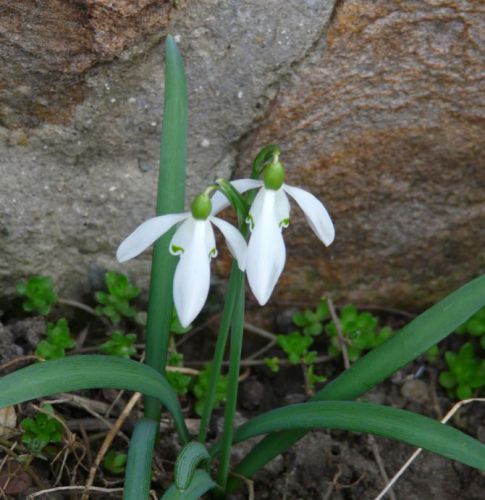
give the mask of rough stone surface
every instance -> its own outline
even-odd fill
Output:
[[[7,40],[11,18],[18,19],[18,39],[8,40],[2,50],[16,57],[20,53],[25,58],[19,65],[2,69],[3,102],[8,108],[2,108],[0,183],[0,282],[3,294],[12,292],[15,281],[24,276],[36,273],[50,274],[67,295],[81,293],[90,288],[89,278],[98,279],[100,269],[116,267],[114,253],[121,239],[154,211],[163,89],[163,39],[169,31],[177,37],[184,55],[190,90],[190,121],[188,191],[193,194],[221,175],[229,176],[237,153],[237,143],[263,114],[280,78],[289,71],[292,64],[301,59],[320,35],[332,11],[333,2],[309,0],[302,2],[211,0],[176,3],[179,7],[166,14],[167,2],[71,2],[59,0],[37,4],[38,13],[25,1],[2,13],[3,36]],[[13,80],[16,69],[29,88],[38,82],[38,93],[46,110],[35,116],[32,110],[38,96],[25,91],[25,99],[17,97]],[[125,270],[142,278],[148,275],[148,257],[123,266]],[[78,85],[80,98],[71,107],[63,102],[73,85]],[[126,34],[123,23],[140,26],[147,15],[152,15],[150,24]],[[70,40],[67,34],[51,39],[51,32],[72,29],[78,38]],[[44,17],[29,32],[26,22],[33,19],[36,13]],[[72,52],[87,61],[85,67],[73,65]],[[58,82],[60,72],[66,76],[67,85]],[[45,92],[53,84],[52,99]],[[31,51],[17,45],[30,43]],[[49,14],[49,3],[57,15]],[[82,33],[74,30],[76,26],[84,27]]]
[[[0,73],[0,281],[3,294],[12,294],[14,282],[28,274],[51,274],[67,296],[85,292],[103,269],[117,267],[113,257],[118,243],[135,226],[153,213],[163,88],[163,57],[161,43],[168,32],[177,35],[185,58],[190,90],[189,195],[221,175],[247,175],[248,161],[259,147],[270,142],[282,145],[290,183],[306,185],[325,201],[337,224],[337,242],[325,251],[296,220],[286,233],[289,249],[288,267],[275,298],[312,301],[328,288],[351,300],[423,305],[476,274],[483,262],[483,233],[478,230],[483,214],[484,158],[480,134],[484,119],[481,79],[484,15],[478,2],[455,1],[338,1],[310,0],[301,1],[213,0],[169,1],[50,0],[43,2],[18,1],[1,9],[0,26],[2,69]],[[123,266],[141,281],[149,274],[147,257]]]
[[[485,120],[485,83],[483,76],[485,29],[485,8],[480,2],[452,1],[339,1],[326,36],[321,38],[306,59],[281,86],[263,122],[245,141],[238,173],[245,171],[249,160],[261,144],[272,142],[284,146],[289,183],[307,186],[326,204],[335,221],[337,237],[330,249],[319,247],[311,232],[303,228],[301,215],[296,212],[293,227],[285,234],[289,249],[288,270],[278,288],[279,299],[305,299],[326,289],[334,290],[357,302],[393,303],[406,307],[421,306],[434,300],[478,274],[485,264],[484,200],[485,170],[483,135]]]

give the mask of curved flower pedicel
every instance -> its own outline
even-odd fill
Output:
[[[169,247],[171,254],[180,256],[174,276],[173,297],[176,310],[181,324],[186,327],[194,320],[201,310],[205,303],[209,292],[210,280],[210,260],[217,255],[214,233],[212,224],[218,227],[224,236],[229,249],[237,261],[241,271],[245,271],[247,247],[246,242],[237,229],[225,221],[211,215],[211,202],[208,195],[204,193],[194,199],[191,212],[159,216],[148,220],[142,224],[120,244],[116,255],[119,262],[124,262],[137,256],[175,225],[180,224],[171,241]]]
[[[243,179],[230,182],[240,193],[256,188],[260,188],[251,206],[248,221],[251,232],[248,248],[246,272],[251,289],[260,305],[264,305],[268,301],[285,265],[286,253],[282,232],[289,224],[290,206],[287,194],[294,199],[303,211],[308,223],[318,238],[328,247],[333,241],[335,236],[334,226],[331,219],[323,204],[312,194],[302,189],[284,184],[284,169],[277,159],[265,168],[263,175],[264,180]],[[212,199],[213,207],[213,213],[217,213],[229,204],[221,193],[217,192]]]

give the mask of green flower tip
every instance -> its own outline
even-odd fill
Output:
[[[203,193],[196,196],[193,201],[191,207],[192,216],[196,219],[201,220],[206,220],[209,216],[211,212],[212,208],[212,204],[208,194]]]
[[[264,168],[263,176],[265,187],[266,189],[279,190],[281,187],[285,179],[285,171],[283,165],[277,160],[267,165],[265,169]]]

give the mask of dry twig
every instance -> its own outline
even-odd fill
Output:
[[[30,494],[27,498],[27,500],[31,500],[40,496],[62,491],[81,491],[85,489],[85,486],[66,486],[62,487],[58,487],[46,489]],[[124,488],[106,488],[90,486],[90,491],[102,493],[106,493],[110,494],[117,493],[122,493]]]
[[[343,333],[339,318],[337,314],[330,294],[326,294],[326,298],[330,314],[337,330],[339,343],[342,353],[345,369],[350,369],[350,362],[347,350],[347,345]],[[389,482],[389,478],[386,472],[384,465],[376,440],[373,435],[368,435],[368,440],[375,460],[385,485]],[[390,496],[392,500],[397,500],[394,493],[391,489]]]
[[[12,359],[0,365],[0,371],[3,371],[7,369],[11,366],[25,361],[37,361],[41,358],[35,355],[26,355],[24,356],[20,356]]]
[[[89,474],[82,496],[82,500],[89,500],[89,491],[93,484],[96,472],[104,456],[108,450],[124,422],[143,394],[136,392],[132,396],[122,412],[115,422],[108,434],[106,436],[97,455],[93,465],[90,470]]]
[[[329,310],[332,320],[335,324],[338,336],[338,340],[342,353],[343,360],[345,369],[350,368],[350,363],[348,355],[346,343],[342,328],[337,314],[330,294],[326,294],[326,298]]]

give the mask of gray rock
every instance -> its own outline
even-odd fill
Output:
[[[288,243],[287,268],[276,291],[276,300],[317,302],[324,290],[333,290],[338,300],[417,307],[429,304],[484,270],[484,232],[479,230],[484,216],[483,112],[483,14],[474,2],[404,2],[400,0],[313,0],[281,2],[277,0],[120,1],[72,2],[18,0],[1,11],[0,25],[5,41],[0,50],[4,64],[0,73],[0,270],[0,284],[3,295],[12,295],[16,281],[31,274],[51,274],[64,296],[78,296],[92,289],[90,278],[100,269],[117,268],[114,253],[121,240],[154,211],[163,88],[163,41],[167,32],[176,35],[186,62],[190,94],[188,198],[221,175],[247,176],[250,162],[261,146],[277,142],[283,147],[289,182],[310,188],[326,203],[337,225],[337,242],[326,251],[305,228],[297,209],[285,236]],[[149,253],[122,267],[143,286],[147,284]]]
[[[24,1],[7,13],[25,26],[2,50],[17,57],[19,69],[8,65],[2,69],[1,79],[10,89],[18,77],[20,67],[25,86],[7,94],[0,112],[0,178],[0,284],[4,294],[12,293],[15,282],[28,275],[41,273],[51,275],[65,295],[79,295],[89,289],[88,272],[95,267],[116,268],[114,256],[119,241],[154,212],[163,90],[163,38],[168,31],[176,36],[185,58],[190,92],[190,118],[188,194],[192,195],[221,175],[229,176],[239,153],[238,143],[264,113],[275,93],[278,83],[305,54],[322,32],[332,11],[333,1],[282,2],[246,0],[189,2],[182,10],[171,10],[169,25],[167,14],[158,2],[146,0],[144,9],[129,2],[121,2],[114,8],[104,8],[104,1],[90,7],[51,2],[36,5],[34,13]],[[149,268],[147,255],[124,266],[125,271],[146,280]],[[80,23],[83,8],[89,9],[89,23],[81,30],[58,35]],[[5,17],[4,30],[13,29]],[[19,43],[31,49],[30,53],[19,48]],[[28,22],[37,24],[28,31]]]
[[[9,328],[0,323],[0,364],[8,361],[15,357],[23,354],[23,351],[21,347],[15,344],[13,335]]]
[[[405,381],[401,389],[401,394],[406,398],[413,402],[424,403],[428,402],[430,397],[428,385],[424,381],[417,379],[412,379]]]

